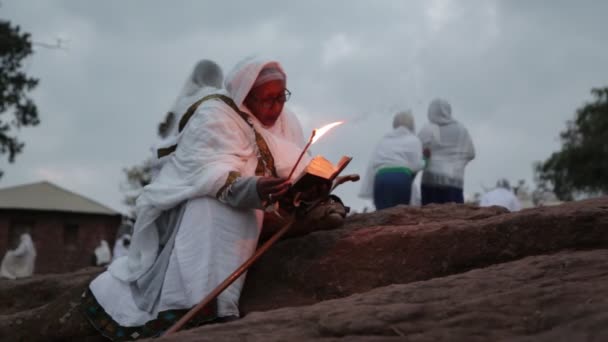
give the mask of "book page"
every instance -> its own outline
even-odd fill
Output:
[[[352,157],[344,156],[343,156],[338,163],[338,164],[335,168],[330,178],[332,180],[334,180],[346,167],[350,162],[352,159]]]

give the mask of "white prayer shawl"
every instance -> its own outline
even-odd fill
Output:
[[[96,265],[99,266],[107,264],[111,261],[112,257],[111,256],[111,252],[109,246],[109,245],[106,240],[102,240],[99,246],[95,249],[94,253],[96,258]]]
[[[0,276],[10,279],[29,277],[33,275],[36,255],[36,251],[30,235],[26,233],[21,235],[19,245],[16,249],[7,251],[2,261],[0,269]]]
[[[468,131],[463,125],[452,118],[451,107],[447,101],[437,99],[431,102],[428,112],[428,116],[429,122],[421,130],[418,135],[424,148],[430,149],[431,155],[425,170],[433,174],[446,177],[455,181],[459,184],[439,184],[442,185],[455,185],[461,187],[464,177],[465,166],[475,157],[475,151],[473,143]]]
[[[369,163],[359,196],[363,198],[373,198],[374,179],[378,170],[387,167],[405,167],[416,173],[421,170],[424,166],[421,143],[417,136],[406,127],[400,126],[385,135],[375,148]]]
[[[132,235],[128,234],[124,234],[118,239],[116,241],[114,246],[112,256],[113,254],[113,260],[115,260],[120,257],[125,256],[128,254],[128,248],[125,244],[125,240],[130,240]]]
[[[521,204],[519,200],[513,192],[507,189],[503,188],[496,188],[492,190],[487,192],[481,196],[480,201],[480,207],[496,206],[500,206],[505,208],[512,212],[521,210]]]
[[[176,151],[172,153],[156,179],[144,189],[137,201],[137,216],[128,256],[116,259],[105,272],[90,284],[91,291],[110,316],[123,326],[138,326],[153,318],[162,310],[192,307],[247,259],[255,251],[263,216],[262,210],[232,208],[215,199],[219,189],[225,184],[229,171],[237,171],[243,176],[254,176],[259,154],[253,130],[246,121],[220,100],[211,100],[201,104],[180,135]],[[286,177],[301,151],[305,142],[299,122],[291,112],[285,109],[273,127],[264,127],[242,104],[261,68],[273,62],[258,60],[248,60],[237,67],[226,80],[227,93],[248,116],[248,120],[265,140],[274,158],[276,170],[279,176]],[[131,295],[129,283],[139,278],[153,265],[159,249],[159,238],[155,221],[163,211],[171,209],[181,203],[186,205],[165,275],[158,305],[150,312],[139,309]],[[218,312],[220,316],[238,315],[238,301],[245,277],[241,277],[218,297]],[[307,160],[302,160],[300,170],[307,164]]]

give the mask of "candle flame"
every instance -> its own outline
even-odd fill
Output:
[[[339,122],[334,122],[326,125],[318,129],[314,129],[314,136],[312,140],[313,145],[316,141],[330,130],[335,127],[344,123],[344,121],[337,121]]]

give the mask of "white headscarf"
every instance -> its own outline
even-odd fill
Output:
[[[433,100],[430,104],[428,110],[428,118],[430,122],[439,125],[444,125],[453,122],[451,105],[445,100],[437,98]]]
[[[410,110],[407,111],[405,111],[397,113],[394,117],[393,122],[393,128],[396,129],[402,126],[408,128],[411,132],[415,132],[415,123],[414,118]]]
[[[178,125],[183,115],[192,104],[205,96],[222,88],[223,78],[223,72],[220,66],[213,61],[204,59],[198,62],[182,88],[171,111],[175,114],[175,119],[171,135],[178,135]]]
[[[137,218],[131,243],[128,258],[120,258],[110,265],[110,272],[116,277],[124,281],[132,281],[140,277],[154,262],[157,255],[159,238],[154,222],[164,210],[171,209],[181,202],[197,197],[207,196],[215,198],[219,189],[225,184],[229,171],[237,171],[243,176],[253,176],[258,162],[258,153],[253,130],[246,121],[230,107],[219,100],[209,100],[202,103],[179,136],[177,150],[171,154],[155,180],[144,188],[137,200]],[[265,140],[273,156],[278,176],[287,176],[305,143],[300,124],[294,115],[285,109],[272,127],[264,127],[248,110],[243,103],[259,73],[265,67],[271,65],[283,69],[277,61],[249,58],[236,65],[225,80],[226,90],[222,93],[231,97],[239,108],[248,115],[248,121]],[[303,160],[300,164],[303,168],[307,162]]]
[[[36,255],[36,251],[30,235],[26,233],[21,235],[19,245],[16,249],[7,251],[2,261],[0,271],[0,275],[9,279],[14,279],[32,276],[34,269]]]

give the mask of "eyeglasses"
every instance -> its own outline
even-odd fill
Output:
[[[250,95],[258,102],[259,102],[262,108],[268,109],[274,106],[275,103],[283,104],[287,101],[288,101],[291,95],[291,92],[287,89],[285,89],[284,93],[278,96],[273,98],[263,99],[258,98],[254,95]]]

